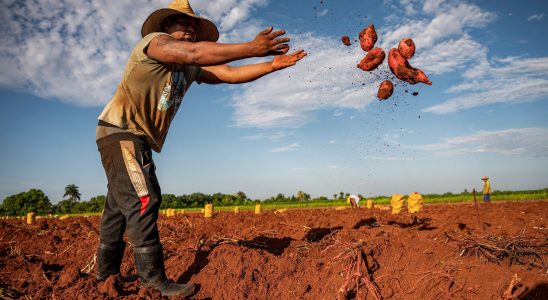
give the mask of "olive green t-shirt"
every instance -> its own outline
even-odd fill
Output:
[[[130,56],[121,81],[115,93],[100,115],[98,119],[137,135],[146,137],[152,149],[157,152],[161,151],[163,145],[171,123],[182,101],[185,94],[192,82],[198,79],[202,70],[199,66],[183,65],[168,65],[152,59],[145,54],[145,50],[153,38],[166,33],[156,32],[144,37],[133,50]]]

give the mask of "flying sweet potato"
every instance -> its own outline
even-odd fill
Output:
[[[389,98],[392,95],[394,87],[393,83],[389,80],[385,80],[380,84],[377,96],[379,99],[379,101],[385,100]]]
[[[414,68],[411,66],[406,58],[402,56],[399,50],[393,47],[389,52],[388,59],[388,64],[390,69],[395,76],[399,79],[407,82],[411,84],[415,84],[419,82],[422,82],[426,84],[431,85],[432,83],[421,69]]]
[[[341,37],[341,39],[342,43],[346,46],[350,46],[351,44],[349,36],[345,35]]]
[[[360,62],[357,66],[359,68],[365,71],[371,71],[377,68],[384,60],[386,56],[385,52],[380,48],[375,48],[370,51],[367,54]]]
[[[415,51],[415,45],[412,39],[408,38],[404,38],[399,42],[398,49],[403,57],[407,59],[409,59],[414,55]]]
[[[374,24],[370,24],[359,33],[360,47],[365,51],[370,51],[374,46],[377,40],[377,34],[375,30]]]

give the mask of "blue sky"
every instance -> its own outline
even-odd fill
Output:
[[[458,192],[481,188],[483,175],[490,176],[494,189],[505,190],[548,188],[548,72],[548,1],[501,1],[387,0],[382,1],[318,0],[310,1],[232,0],[191,1],[194,11],[215,21],[221,33],[221,42],[248,42],[261,30],[271,25],[287,30],[293,49],[303,48],[310,54],[296,66],[244,85],[192,85],[170,129],[163,151],[154,157],[163,193],[179,194],[244,191],[249,197],[262,199],[281,193],[292,195],[302,190],[314,196],[330,196],[341,191],[369,196],[416,191],[424,193]],[[1,30],[0,55],[0,119],[1,137],[0,199],[33,188],[42,189],[54,203],[62,199],[65,185],[79,185],[83,200],[106,193],[106,182],[94,140],[96,118],[115,90],[132,46],[138,41],[141,24],[151,11],[168,5],[169,1],[53,1],[7,0],[0,3]],[[339,40],[343,34],[355,39],[362,28],[375,23],[379,37],[377,44],[387,52],[406,36],[415,40],[417,50],[411,64],[424,70],[433,82],[433,86],[396,84],[394,95],[387,101],[377,102],[376,90],[381,80],[393,78],[385,64],[371,74],[355,67],[364,54],[357,43],[347,48]]]

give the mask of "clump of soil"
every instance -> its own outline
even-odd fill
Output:
[[[359,39],[361,48],[365,51],[370,51],[374,46],[377,40],[377,34],[375,28],[373,24],[369,24],[368,27],[364,28],[359,34]]]
[[[384,80],[380,85],[377,95],[380,101],[388,99],[393,93],[394,87],[392,81],[388,80]]]
[[[371,71],[376,69],[384,60],[386,56],[385,52],[380,48],[374,48],[366,54],[366,55],[360,62],[357,66],[359,68],[365,71]]]
[[[219,212],[211,219],[204,218],[202,214],[188,214],[171,217],[160,216],[157,222],[164,251],[166,273],[169,278],[180,283],[191,282],[201,286],[194,299],[335,299],[339,295],[352,299],[396,299],[500,299],[502,294],[518,299],[546,299],[546,263],[548,259],[547,245],[535,250],[540,257],[532,265],[505,257],[498,261],[491,261],[472,252],[507,241],[519,246],[534,239],[546,241],[548,201],[479,204],[478,212],[471,203],[435,205],[427,204],[416,214],[419,221],[415,223],[405,207],[397,216],[385,209],[290,209],[282,213],[266,209],[259,215],[244,210],[239,213]],[[140,286],[139,280],[130,281],[124,279],[137,273],[130,248],[126,249],[121,268],[122,276],[113,276],[104,282],[96,282],[94,257],[98,244],[99,217],[75,217],[64,220],[47,219],[48,230],[38,231],[36,225],[27,225],[23,220],[0,220],[0,289],[18,299],[161,299],[158,291]],[[516,273],[523,287],[509,289]],[[528,261],[534,257],[526,255]]]
[[[99,292],[103,294],[107,295],[111,298],[115,298],[119,296],[120,296],[121,292],[120,281],[119,281],[117,276],[112,275],[107,278],[104,282],[100,283],[99,284]]]
[[[408,38],[403,38],[400,42],[398,46],[398,49],[403,57],[407,59],[409,59],[414,55],[415,51],[415,45],[412,39]]]
[[[351,42],[349,36],[345,35],[341,37],[341,39],[342,43],[346,46],[350,46],[351,44]]]

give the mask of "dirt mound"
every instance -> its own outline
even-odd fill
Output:
[[[478,216],[472,204],[444,205],[425,205],[415,218],[406,212],[396,215],[381,209],[312,209],[290,210],[280,213],[268,210],[257,216],[251,212],[232,213],[224,212],[209,220],[198,214],[179,215],[168,218],[161,216],[158,223],[164,248],[167,276],[173,280],[201,284],[196,299],[424,299],[500,299],[502,295],[532,299],[545,299],[548,288],[547,268],[548,248],[548,201],[481,204]],[[100,284],[94,279],[99,217],[64,219],[39,219],[35,225],[26,225],[20,220],[0,220],[0,279],[1,297],[12,298],[100,299],[160,299],[158,291],[140,287],[132,257],[131,247],[127,247],[122,266],[122,276],[112,276]],[[502,248],[511,242],[524,251],[490,252]]]

